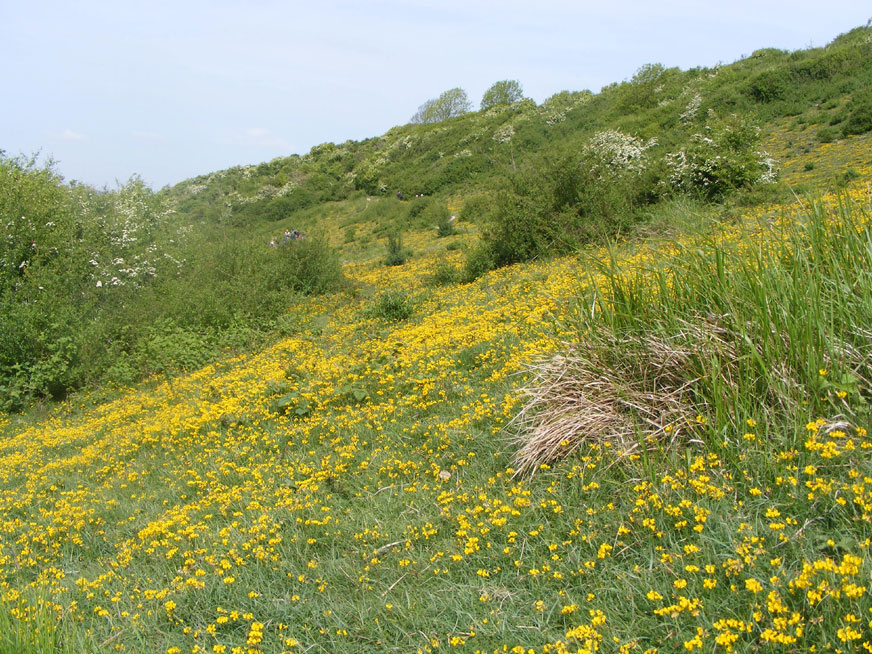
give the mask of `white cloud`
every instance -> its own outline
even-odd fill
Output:
[[[75,131],[71,129],[67,128],[62,132],[61,137],[63,140],[70,141],[83,141],[87,140],[87,136],[81,133]]]

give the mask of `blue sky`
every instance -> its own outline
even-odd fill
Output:
[[[154,188],[224,168],[307,151],[315,144],[379,136],[395,125],[406,123],[423,102],[454,86],[465,89],[476,108],[484,91],[496,80],[518,79],[528,96],[539,102],[560,90],[598,90],[604,85],[629,78],[642,64],[655,62],[683,68],[729,63],[762,47],[793,49],[822,45],[872,18],[872,6],[866,0],[706,2],[702,0],[629,1],[471,0],[281,2],[277,0],[40,1],[20,2],[0,1],[0,90],[0,148],[8,155],[40,153],[54,158],[62,175],[102,188],[138,174]]]

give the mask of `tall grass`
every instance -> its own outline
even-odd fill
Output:
[[[641,434],[676,437],[682,430],[714,447],[724,443],[724,433],[740,433],[749,417],[784,426],[785,435],[806,415],[840,414],[853,421],[867,408],[867,392],[872,375],[872,244],[867,210],[843,197],[833,206],[812,200],[799,220],[777,220],[739,238],[732,226],[705,237],[669,244],[658,251],[658,261],[623,270],[613,250],[606,261],[590,261],[591,269],[569,324],[576,340],[561,357],[538,366],[536,383],[530,387],[528,405],[519,418],[526,433],[519,460],[525,469],[563,454],[589,438],[618,437],[631,450]]]
[[[52,603],[39,598],[34,604],[29,605],[20,598],[16,600],[0,600],[0,654],[71,654],[77,651],[83,651],[82,634],[62,627],[53,613]]]

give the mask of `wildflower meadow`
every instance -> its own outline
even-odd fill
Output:
[[[405,293],[410,309],[393,321],[372,311],[377,296],[328,296],[305,301],[300,329],[259,352],[227,358],[189,374],[153,380],[106,401],[84,395],[43,417],[4,417],[2,424],[0,570],[5,651],[264,652],[329,651],[631,652],[784,650],[858,651],[872,647],[869,583],[872,494],[868,426],[868,322],[854,322],[870,311],[868,190],[859,185],[849,194],[751,210],[738,221],[716,222],[676,241],[656,235],[637,245],[496,270],[473,283],[434,288],[423,281],[446,254],[420,256],[398,268],[377,261],[346,266],[346,275],[369,287]],[[840,312],[806,332],[840,325],[841,343],[822,342],[800,389],[787,380],[777,403],[755,394],[690,392],[680,410],[655,398],[643,419],[625,418],[625,428],[567,432],[546,455],[512,426],[538,373],[591,326],[575,316],[595,286],[603,306],[617,306],[615,281],[675,269],[681,250],[728,252],[723,275],[736,277],[766,242],[775,262],[796,254],[794,236],[814,230],[856,255],[833,304]],[[854,328],[861,351],[852,357],[846,345]]]
[[[872,652],[872,165],[868,133],[852,133],[866,111],[841,76],[867,74],[868,28],[859,28],[825,48],[800,52],[760,51],[728,68],[682,72],[653,65],[601,93],[556,94],[540,107],[528,99],[434,122],[429,117],[362,144],[322,145],[303,157],[211,174],[155,195],[135,180],[113,194],[63,187],[50,170],[1,157],[0,207],[13,213],[0,254],[0,299],[18,313],[0,316],[3,407],[0,427],[0,654],[111,652],[174,654],[418,653],[547,654],[710,652]],[[590,128],[564,150],[520,156],[580,124]],[[764,129],[725,110],[734,102],[768,121]],[[772,61],[782,65],[792,87],[767,74]],[[87,247],[83,224],[100,236],[99,249]],[[285,228],[300,229],[301,239],[275,242]]]

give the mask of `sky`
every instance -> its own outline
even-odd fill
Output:
[[[30,2],[0,0],[0,148],[7,156],[30,155],[53,159],[57,170],[67,179],[109,189],[137,174],[154,189],[213,171],[304,153],[318,143],[368,139],[407,122],[422,103],[453,87],[463,87],[476,109],[485,90],[498,80],[519,80],[526,95],[539,103],[561,90],[598,92],[604,85],[628,79],[646,62],[686,68],[730,63],[766,46],[790,50],[821,46],[872,18],[869,0],[740,0],[709,2],[702,0],[565,0],[423,0],[419,1],[139,0],[34,0]]]

